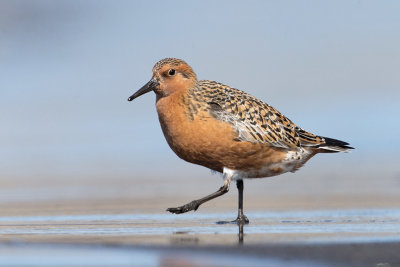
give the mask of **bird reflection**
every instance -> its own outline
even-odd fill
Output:
[[[244,241],[244,227],[245,223],[238,223],[238,230],[239,228],[238,237],[238,243],[239,245],[243,245]]]
[[[244,241],[244,225],[248,224],[248,221],[245,222],[241,221],[233,220],[235,221],[219,221],[215,223],[220,224],[237,224],[238,226],[238,243],[239,245],[243,245]]]

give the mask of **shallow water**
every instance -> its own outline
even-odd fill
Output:
[[[312,258],[293,258],[260,253],[255,256],[231,251],[220,254],[206,248],[216,245],[221,248],[238,247],[238,226],[233,224],[217,224],[218,221],[235,217],[230,213],[191,213],[182,215],[162,214],[116,214],[29,216],[12,216],[0,217],[0,233],[3,243],[0,243],[0,266],[204,266],[290,266],[337,266],[338,262],[319,260]],[[400,209],[354,209],[352,210],[326,210],[267,212],[256,212],[246,213],[252,223],[244,227],[244,240],[242,248],[254,246],[260,247],[274,245],[320,246],[318,244],[349,244],[400,243]],[[188,245],[192,250],[185,249]]]
[[[30,244],[18,245],[0,245],[0,266],[28,266],[32,267],[55,266],[127,266],[153,267],[162,266],[252,266],[256,267],[260,266],[297,266],[302,267],[311,266],[331,266],[321,261],[305,259],[284,259],[276,257],[254,257],[254,255],[244,255],[222,252],[215,253],[210,251],[200,251],[177,250],[172,251],[160,249],[130,248],[122,247],[90,246],[52,245],[34,245]]]
[[[30,237],[29,239],[48,237],[52,240],[64,235],[69,237],[90,236],[106,240],[111,236],[140,237],[141,242],[150,236],[149,243],[156,244],[166,243],[164,237],[194,237],[201,243],[208,243],[202,236],[214,235],[212,244],[226,244],[227,239],[234,243],[235,236],[238,232],[238,227],[233,224],[216,224],[219,220],[233,218],[232,214],[217,213],[211,214],[191,213],[182,215],[162,214],[114,214],[80,215],[30,216],[16,216],[0,217],[0,233],[3,237],[18,238]],[[377,209],[373,210],[328,210],[269,212],[256,212],[248,213],[251,223],[244,227],[245,239],[248,243],[277,242],[321,242],[325,241],[340,242],[357,241],[361,242],[372,241],[400,241],[400,209]],[[135,243],[133,239],[130,243]]]

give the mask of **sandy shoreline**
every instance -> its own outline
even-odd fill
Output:
[[[217,225],[216,221],[235,219],[237,204],[236,188],[232,186],[229,193],[200,207],[198,211],[174,216],[166,212],[166,208],[183,204],[209,193],[220,185],[220,180],[145,179],[141,180],[79,180],[60,183],[50,180],[38,180],[31,183],[3,183],[0,205],[0,267],[3,256],[20,266],[19,259],[37,254],[35,250],[51,252],[76,262],[75,266],[80,266],[79,249],[83,247],[97,255],[99,248],[104,253],[116,253],[131,264],[120,266],[141,266],[132,264],[130,255],[145,250],[144,260],[150,252],[153,265],[142,266],[201,266],[201,260],[216,257],[208,266],[231,266],[232,257],[243,256],[243,264],[238,266],[248,266],[249,259],[256,266],[274,265],[295,266],[376,266],[387,263],[395,267],[400,261],[398,255],[400,240],[400,210],[398,205],[400,198],[393,183],[380,187],[371,186],[362,190],[354,190],[354,184],[350,189],[342,176],[337,187],[327,186],[317,179],[305,179],[299,183],[286,178],[245,183],[245,212],[250,220],[250,225],[244,227],[244,246],[238,246],[238,227],[234,225]],[[91,266],[98,266],[95,255]],[[62,265],[55,258],[53,266]],[[33,257],[31,263],[41,262]],[[108,266],[119,266],[112,262]],[[9,254],[16,257],[9,258]]]

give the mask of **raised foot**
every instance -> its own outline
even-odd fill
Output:
[[[231,221],[219,221],[215,223],[219,224],[236,224],[240,225],[249,224],[249,219],[244,215],[242,216],[238,216],[235,220]]]
[[[185,213],[192,210],[195,211],[197,210],[200,205],[201,204],[197,201],[195,200],[191,202],[182,206],[174,208],[169,208],[166,210],[172,213],[177,214]]]

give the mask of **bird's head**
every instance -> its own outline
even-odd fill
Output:
[[[153,91],[157,94],[158,97],[163,97],[168,96],[178,91],[186,90],[192,87],[196,84],[197,80],[196,75],[191,67],[184,61],[180,59],[172,58],[165,58],[156,63],[152,70],[153,74],[151,80],[131,96],[127,100],[130,101],[148,92]]]

